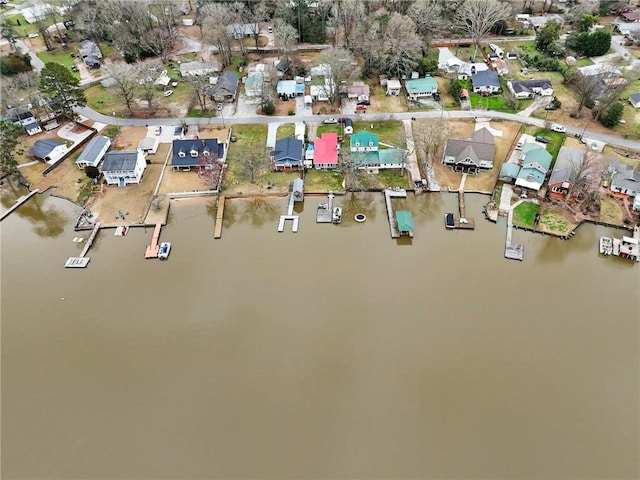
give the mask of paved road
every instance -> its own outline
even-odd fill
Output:
[[[44,67],[44,63],[22,40],[16,40],[16,47],[20,52],[25,53],[29,53],[31,60],[31,65],[36,72],[40,72]]]
[[[392,119],[405,120],[414,117],[419,119],[430,118],[463,119],[479,117],[506,120],[539,127],[545,127],[545,120],[514,114],[492,111],[454,111],[404,112],[391,114]],[[222,124],[222,120],[218,118],[175,118],[143,119],[117,118],[118,126],[171,125],[180,125],[183,121],[188,125],[213,125]],[[332,115],[287,116],[262,116],[256,115],[240,118],[225,118],[225,123],[229,125],[255,123],[263,124],[276,123],[290,123],[294,121],[309,123],[318,123]],[[640,142],[597,132],[585,130],[584,137],[627,149],[640,150]],[[78,107],[75,112],[89,119],[107,124],[115,124],[114,117],[101,114],[87,107]],[[381,121],[390,119],[390,114],[386,113],[370,114],[345,115],[357,121]],[[578,135],[583,134],[583,127],[565,125],[568,135]]]

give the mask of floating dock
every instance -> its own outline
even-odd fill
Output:
[[[151,244],[147,246],[145,253],[145,259],[153,258],[157,258],[159,251],[159,242],[160,232],[162,227],[162,223],[157,223],[155,227],[153,235]]]
[[[386,206],[387,212],[390,228],[391,238],[395,239],[401,237],[400,232],[398,229],[397,222],[392,206],[392,198],[406,198],[407,196],[406,190],[402,189],[385,189],[384,192]]]
[[[225,204],[225,195],[218,196],[217,205],[216,218],[215,222],[214,233],[214,239],[219,239],[221,238],[223,219]]]
[[[524,252],[524,245],[516,245],[512,244],[513,220],[513,208],[509,210],[507,222],[507,232],[506,237],[505,252],[504,256],[508,259],[512,259],[522,261]]]
[[[318,205],[316,219],[317,223],[332,223],[333,209],[333,200],[334,196],[333,193],[328,193],[328,202],[325,204]]]
[[[75,257],[69,257],[65,263],[65,268],[84,268],[89,264],[90,258],[86,256],[96,237],[100,228],[101,224],[100,222],[96,222],[92,231],[82,251],[79,256]]]
[[[285,224],[287,220],[293,220],[292,231],[294,233],[298,231],[299,216],[293,214],[294,202],[295,201],[294,194],[291,190],[288,197],[287,215],[281,215],[279,221],[278,228],[278,232],[283,232]]]

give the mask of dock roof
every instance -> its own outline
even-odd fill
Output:
[[[415,227],[414,226],[414,221],[412,215],[410,211],[402,210],[398,210],[400,211],[396,211],[396,215],[398,230],[402,232],[413,231]]]

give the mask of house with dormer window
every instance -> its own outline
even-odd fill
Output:
[[[493,134],[486,128],[481,128],[474,133],[471,139],[462,139],[452,138],[448,140],[444,151],[442,163],[450,166],[456,172],[475,174],[482,170],[489,170],[493,168],[495,152],[495,145]]]
[[[364,130],[354,134],[350,137],[350,148],[351,152],[364,152],[379,151],[379,140],[378,135],[365,130]]]
[[[172,161],[171,166],[173,170],[189,171],[192,169],[199,169],[203,167],[206,162],[201,162],[199,157],[202,157],[224,161],[225,157],[225,145],[216,139],[190,139],[186,140],[173,140],[172,157]]]

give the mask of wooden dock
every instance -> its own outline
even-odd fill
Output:
[[[69,257],[65,263],[65,268],[84,268],[89,264],[90,258],[86,256],[96,237],[98,233],[101,226],[101,222],[96,222],[92,231],[84,247],[79,256],[75,257]]]
[[[333,193],[329,193],[328,196],[327,208],[323,208],[319,205],[317,209],[316,219],[317,223],[332,223],[333,209],[333,200],[334,196]]]
[[[513,222],[513,208],[509,210],[507,222],[507,232],[506,237],[505,252],[504,256],[508,259],[512,259],[522,261],[524,252],[524,245],[516,245],[512,244]]]
[[[385,189],[384,192],[386,206],[387,212],[390,228],[391,238],[395,239],[400,237],[400,233],[397,226],[397,222],[392,206],[392,198],[407,198],[406,190],[402,189]]]
[[[155,227],[153,235],[151,244],[147,246],[145,253],[145,259],[153,258],[157,258],[159,251],[159,239],[162,226],[162,223],[157,223]]]
[[[462,190],[458,190],[459,216],[454,216],[454,229],[466,229],[471,230],[475,229],[475,220],[472,218],[467,218],[465,213],[464,190],[460,189]]]
[[[219,239],[221,238],[223,219],[225,204],[225,195],[218,196],[217,205],[216,218],[215,222],[214,233],[214,239]]]
[[[14,205],[11,207],[5,212],[0,216],[0,222],[27,201],[33,196],[39,192],[39,191],[40,190],[36,189],[17,199]]]

